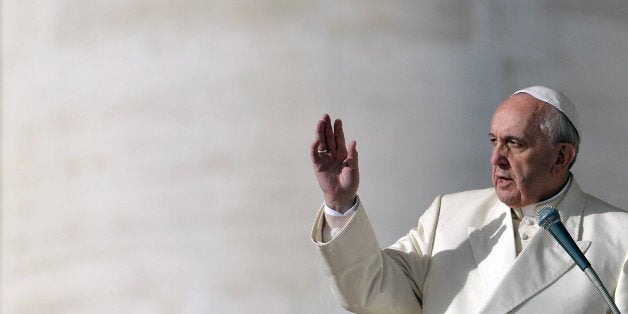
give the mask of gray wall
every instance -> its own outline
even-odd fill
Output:
[[[621,1],[510,2],[449,0],[419,1],[300,1],[293,0],[235,1],[5,1],[1,3],[1,176],[0,309],[2,313],[105,313],[341,313],[330,292],[308,232],[322,198],[312,173],[308,152],[317,119],[325,112],[344,118],[347,136],[358,141],[362,178],[360,193],[384,247],[406,232],[435,195],[490,186],[487,132],[493,109],[514,90],[528,85],[545,84],[565,91],[577,105],[583,121],[581,154],[573,172],[583,189],[627,209],[628,147],[626,143],[628,108],[628,3]]]

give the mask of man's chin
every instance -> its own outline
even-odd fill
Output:
[[[521,202],[520,197],[517,196],[519,195],[513,195],[513,193],[508,191],[500,191],[500,190],[496,188],[496,193],[499,200],[503,203],[510,207],[515,208],[519,208],[520,200]]]

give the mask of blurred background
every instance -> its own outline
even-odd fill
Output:
[[[581,153],[573,170],[581,188],[617,206],[627,208],[628,130],[628,1],[477,1],[455,0],[405,1],[235,0],[17,1],[1,0],[0,4],[1,120],[0,312],[4,313],[346,313],[335,302],[308,234],[322,199],[308,156],[316,122],[324,112],[343,118],[347,137],[358,141],[362,177],[360,193],[383,247],[405,234],[436,195],[490,186],[488,129],[493,110],[515,89],[540,84],[562,90],[577,104],[583,124]]]

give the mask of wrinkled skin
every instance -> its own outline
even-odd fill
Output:
[[[492,121],[489,136],[493,148],[490,160],[492,167],[492,181],[499,199],[508,206],[518,208],[545,200],[556,194],[568,180],[569,164],[575,157],[575,149],[572,144],[560,143],[552,147],[549,142],[549,138],[540,128],[541,118],[549,110],[555,110],[553,107],[527,94],[517,94],[504,101],[495,111]]]

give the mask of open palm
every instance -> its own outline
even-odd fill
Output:
[[[310,151],[314,169],[318,182],[323,192],[326,204],[337,211],[343,212],[349,209],[354,203],[359,184],[358,154],[356,148],[356,142],[352,141],[347,149],[342,123],[340,119],[335,120],[333,127],[329,115],[325,114],[322,120],[319,121],[316,128],[315,138]]]

